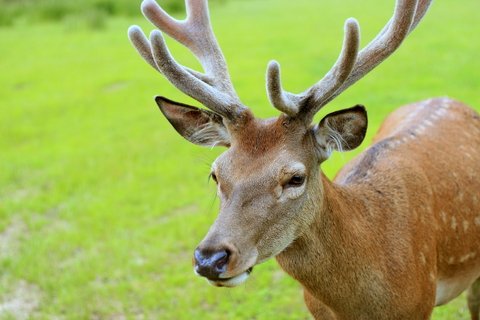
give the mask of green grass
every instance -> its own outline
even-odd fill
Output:
[[[80,1],[72,0],[0,0],[0,27],[10,26],[16,24],[29,24],[48,21],[61,22],[72,27],[85,26],[91,29],[100,29],[105,27],[106,19],[112,16],[141,16],[139,5],[140,1],[122,0],[84,0]],[[177,12],[184,11],[184,0],[161,0],[162,7],[170,12]],[[211,5],[225,2],[227,0],[210,0]]]
[[[245,285],[232,290],[214,288],[193,274],[190,255],[215,218],[217,205],[213,185],[206,182],[210,163],[222,150],[210,150],[190,145],[174,132],[155,106],[152,97],[161,94],[176,100],[192,103],[145,64],[127,42],[126,31],[130,23],[149,27],[141,18],[109,18],[103,30],[94,32],[83,29],[70,30],[59,24],[17,25],[0,31],[0,319],[16,318],[18,314],[6,314],[2,308],[17,297],[32,319],[245,319],[308,319],[309,315],[303,303],[300,286],[281,271],[274,260],[259,266]],[[380,29],[390,14],[394,1],[365,0],[323,1],[251,0],[229,2],[212,10],[213,24],[229,63],[233,80],[242,99],[261,117],[274,116],[278,112],[268,105],[264,87],[264,74],[267,61],[273,57],[282,63],[284,86],[291,91],[301,91],[322,76],[335,60],[341,43],[343,19],[356,16],[362,27],[364,45]],[[358,103],[367,105],[370,119],[369,140],[385,116],[397,106],[430,97],[447,95],[464,101],[478,109],[480,105],[480,64],[478,59],[480,26],[477,16],[480,6],[478,0],[443,0],[435,3],[424,21],[394,56],[326,108],[321,114]],[[447,306],[436,309],[433,319],[468,319],[461,297]],[[322,167],[331,176],[358,151],[336,156]],[[197,65],[186,50],[172,43],[172,50],[181,62]]]

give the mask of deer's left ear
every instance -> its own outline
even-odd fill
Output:
[[[203,146],[223,146],[230,147],[230,135],[224,124],[221,116],[211,111],[183,104],[158,96],[155,99],[160,109],[170,123],[179,134],[192,143]]]
[[[329,114],[322,119],[318,125],[314,127],[314,134],[317,142],[322,149],[324,149],[328,157],[332,150],[343,151],[347,151],[357,148],[362,142],[366,133],[368,122],[366,110],[363,105],[357,105],[351,108],[338,111]]]

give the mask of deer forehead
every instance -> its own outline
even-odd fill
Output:
[[[266,177],[265,175],[277,177],[283,174],[289,174],[299,172],[304,173],[309,162],[309,155],[314,152],[304,152],[309,150],[308,145],[309,138],[307,130],[304,125],[298,126],[281,117],[273,119],[254,119],[243,125],[237,132],[234,128],[232,134],[233,139],[230,149],[217,158],[212,165],[212,171],[230,176],[236,175],[235,179],[240,179],[245,176],[253,175]]]
[[[229,127],[232,138],[232,149],[236,149],[248,155],[253,156],[263,155],[269,153],[279,152],[279,150],[292,148],[299,149],[299,144],[305,137],[308,129],[305,124],[297,120],[282,115],[276,118],[262,119],[251,117],[244,122],[238,125]]]

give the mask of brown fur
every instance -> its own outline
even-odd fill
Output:
[[[437,98],[405,106],[392,113],[384,122],[370,147],[343,168],[332,183],[320,171],[319,164],[328,158],[327,146],[333,133],[339,136],[336,143],[346,143],[340,149],[355,148],[363,138],[367,121],[364,109],[357,107],[329,114],[315,127],[307,128],[302,120],[283,115],[275,119],[260,120],[247,111],[235,124],[227,122],[229,138],[219,133],[231,147],[214,162],[212,170],[217,182],[221,206],[219,216],[198,249],[205,252],[228,251],[230,256],[223,278],[237,277],[256,264],[275,256],[283,269],[303,285],[307,307],[316,319],[428,319],[435,305],[446,303],[466,289],[480,277],[480,179],[480,117],[476,112],[461,103],[445,98]],[[188,107],[186,112],[177,109],[186,107],[163,99],[159,105],[166,116],[174,115],[175,122],[180,124],[185,137],[209,116]],[[469,290],[469,306],[474,320],[478,316],[480,293],[477,284]],[[287,187],[288,182],[294,175],[305,175],[305,183],[298,187]],[[226,131],[222,123],[212,120],[211,124],[220,132]],[[215,281],[216,285],[223,286],[222,281]]]
[[[480,122],[475,112],[458,102],[445,99],[435,99],[429,101],[404,107],[395,112],[387,119],[375,138],[376,143],[356,158],[339,173],[333,184],[321,175],[325,195],[319,195],[316,219],[298,239],[276,258],[281,266],[304,286],[306,303],[316,319],[331,319],[324,315],[324,304],[329,306],[339,319],[428,319],[435,302],[435,288],[438,280],[466,276],[472,284],[480,275],[480,222],[480,205],[476,199],[480,186]],[[433,112],[443,105],[449,110],[439,118],[428,120]],[[426,120],[432,123],[424,132],[415,134]],[[418,114],[407,122],[405,117],[414,112]],[[478,293],[471,301],[478,301]]]
[[[197,249],[199,271],[215,285],[233,286],[245,281],[254,265],[276,256],[280,266],[303,285],[306,305],[316,319],[428,319],[434,306],[448,302],[469,287],[468,304],[473,320],[478,319],[480,288],[480,201],[480,116],[467,106],[449,99],[433,99],[400,108],[389,116],[380,129],[373,145],[346,166],[331,183],[321,172],[318,166],[328,158],[332,150],[349,150],[358,146],[364,138],[368,118],[362,106],[329,114],[316,127],[309,127],[313,114],[387,58],[416,26],[429,7],[431,0],[397,1],[392,19],[376,38],[359,52],[359,25],[352,19],[346,20],[344,45],[337,62],[322,80],[298,96],[282,90],[279,65],[271,61],[267,71],[267,88],[272,104],[284,113],[277,119],[257,120],[240,101],[232,85],[223,56],[211,29],[206,0],[186,0],[188,16],[183,22],[172,19],[153,1],[145,0],[141,6],[145,16],[166,33],[189,48],[201,62],[205,74],[178,65],[170,54],[160,31],[154,30],[148,41],[139,27],[129,28],[130,39],[144,59],[178,88],[214,112],[210,112],[157,97],[161,110],[178,132],[193,143],[209,146],[222,145],[230,148],[213,163],[212,169],[221,203],[219,216]]]

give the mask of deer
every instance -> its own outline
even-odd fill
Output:
[[[323,78],[302,93],[296,94],[283,90],[279,62],[269,62],[266,74],[266,87],[270,102],[281,114],[267,120],[255,117],[251,109],[242,103],[232,84],[225,59],[211,26],[207,0],[186,0],[186,20],[175,20],[153,0],[145,0],[140,7],[144,15],[157,28],[147,38],[138,26],[131,26],[128,32],[130,40],[143,59],[178,89],[205,107],[201,108],[173,101],[161,96],[155,97],[156,104],[174,129],[187,140],[195,144],[208,147],[219,146],[228,148],[212,163],[210,176],[216,183],[220,205],[218,217],[193,253],[194,272],[216,287],[234,287],[246,282],[256,265],[275,257],[280,267],[301,285],[306,305],[314,319],[429,319],[435,306],[445,304],[466,290],[471,319],[479,319],[480,295],[480,115],[464,103],[445,97],[433,98],[400,107],[387,116],[368,147],[345,165],[331,181],[319,167],[335,151],[349,151],[358,147],[364,140],[368,124],[366,108],[361,104],[330,113],[314,124],[313,117],[322,108],[390,56],[421,21],[431,4],[431,0],[396,0],[393,16],[375,38],[360,51],[359,44],[359,23],[351,17],[345,21],[343,44],[337,60]],[[203,72],[183,66],[174,59],[166,45],[163,32],[187,47],[200,62]]]

